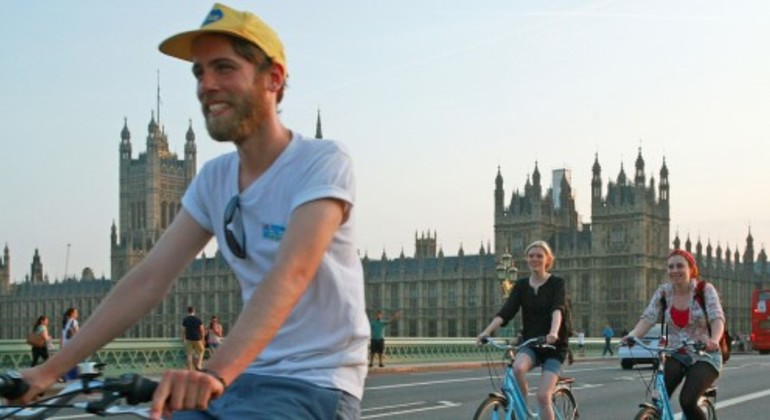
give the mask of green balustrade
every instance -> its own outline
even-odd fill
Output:
[[[89,358],[88,361],[106,363],[105,373],[109,375],[117,375],[122,373],[135,372],[149,375],[158,374],[167,369],[176,368],[182,368],[186,366],[186,355],[183,343],[180,339],[117,339],[107,345]],[[0,370],[21,369],[31,365],[31,348],[22,340],[0,340]],[[57,352],[59,346],[58,340],[54,340],[54,346]]]
[[[149,375],[156,375],[168,369],[186,367],[186,356],[183,343],[180,339],[116,339],[87,360],[106,364],[105,374],[112,375],[133,372]],[[386,337],[385,360],[387,364],[406,364],[439,363],[486,361],[485,349],[475,345],[475,338],[412,338]],[[31,362],[31,348],[22,340],[0,340],[0,370],[22,369],[29,366]],[[605,342],[602,338],[585,338],[585,357],[579,354],[577,341],[574,337],[570,343],[575,359],[600,356]],[[54,344],[58,350],[58,340]]]

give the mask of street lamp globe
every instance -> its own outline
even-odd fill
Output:
[[[496,267],[496,271],[499,282],[500,280],[501,291],[504,298],[508,297],[513,289],[516,276],[518,269],[516,268],[511,255],[506,250],[500,257],[500,261]]]

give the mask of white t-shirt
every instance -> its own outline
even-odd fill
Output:
[[[62,330],[61,341],[61,346],[66,345],[70,339],[67,338],[67,332],[69,329],[73,329],[73,334],[79,329],[79,325],[77,319],[70,318],[67,322]]]
[[[234,257],[226,243],[224,225],[225,207],[238,192],[239,155],[235,152],[225,154],[206,163],[189,187],[182,200],[183,206],[202,227],[215,235],[221,252],[239,280],[244,303],[248,302],[257,286],[272,268],[282,236],[293,212],[300,205],[322,198],[335,198],[351,204],[349,218],[337,229],[330,246],[323,257],[314,279],[289,317],[268,346],[245,372],[303,379],[320,386],[341,389],[361,399],[367,368],[367,346],[370,333],[365,308],[363,271],[354,243],[354,219],[355,183],[350,156],[340,144],[330,140],[311,140],[295,134],[285,149],[266,172],[240,193],[240,208],[235,216],[235,230],[244,229],[246,240],[246,259]]]

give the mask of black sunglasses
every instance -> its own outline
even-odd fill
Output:
[[[240,240],[236,237],[236,233],[232,230],[230,226],[233,221],[236,212],[240,207],[240,202],[239,195],[235,195],[229,202],[226,207],[224,217],[224,223],[225,237],[229,250],[237,257],[243,259],[246,257],[245,246],[246,248],[246,240],[245,231],[241,229]]]

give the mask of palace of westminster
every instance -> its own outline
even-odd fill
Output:
[[[523,248],[536,239],[546,239],[555,251],[556,263],[552,271],[566,279],[573,309],[573,326],[597,337],[606,324],[617,330],[633,327],[657,286],[666,279],[665,256],[671,249],[683,247],[696,255],[703,278],[713,282],[721,294],[731,332],[748,332],[751,288],[766,286],[770,277],[764,248],[756,255],[750,231],[743,252],[706,243],[705,250],[699,238],[694,248],[688,237],[683,245],[678,236],[670,243],[669,173],[664,160],[657,179],[645,175],[645,162],[639,149],[632,178],[627,177],[622,167],[615,181],[603,186],[598,155],[593,162],[591,189],[591,223],[581,223],[575,208],[569,169],[554,170],[550,188],[544,189],[537,163],[522,189],[506,197],[499,168],[494,183],[494,247],[482,244],[476,254],[468,253],[460,246],[456,256],[447,256],[437,244],[437,232],[415,233],[415,255],[390,257],[383,252],[379,260],[363,257],[367,311],[401,312],[401,320],[391,325],[388,335],[407,337],[471,337],[480,332],[503,303],[499,273],[512,277],[516,270],[502,270],[501,261],[519,268],[518,275],[526,275]],[[67,307],[77,307],[84,321],[119,278],[144,257],[180,209],[181,197],[197,170],[195,135],[191,127],[187,130],[183,159],[170,152],[167,134],[153,114],[147,130],[146,151],[134,157],[127,120],[119,137],[119,224],[111,227],[111,278],[95,278],[91,269],[84,268],[80,277],[51,282],[44,273],[42,261],[37,249],[23,281],[12,281],[10,248],[6,243],[0,262],[0,339],[22,339],[40,315],[48,315],[56,326]],[[204,254],[186,269],[162,304],[124,335],[128,337],[179,337],[181,320],[191,304],[205,322],[216,313],[227,331],[238,315],[242,305],[239,284],[223,259],[218,254],[208,257]],[[316,138],[322,139],[320,113],[316,125]],[[59,338],[58,328],[53,327],[53,336]]]

